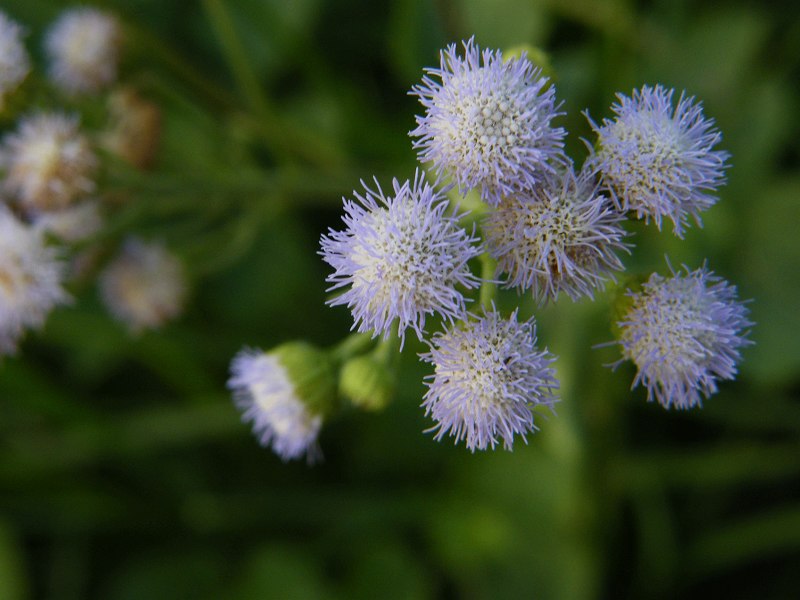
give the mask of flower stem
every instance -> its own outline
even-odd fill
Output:
[[[482,307],[488,310],[492,308],[493,302],[496,296],[497,286],[493,279],[497,265],[496,261],[490,256],[488,252],[484,252],[480,257],[481,265],[481,277],[483,281],[481,285],[480,292],[479,301]]]
[[[338,344],[331,349],[331,356],[333,360],[340,363],[362,352],[372,343],[373,339],[369,333],[354,333],[346,337]]]
[[[255,120],[252,124],[254,128],[270,146],[279,161],[287,163],[293,154],[319,166],[332,169],[343,165],[341,153],[333,144],[321,138],[318,132],[311,132],[288,123],[281,119],[267,97],[237,33],[233,20],[222,0],[203,0],[203,6],[209,20],[218,38],[233,76]]]

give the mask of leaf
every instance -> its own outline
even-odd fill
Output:
[[[797,225],[800,221],[800,180],[794,179],[780,182],[753,197],[745,221],[746,226],[745,237],[740,241],[739,249],[743,280],[739,284],[744,298],[753,298],[751,319],[756,323],[751,334],[756,346],[744,350],[744,360],[741,367],[743,373],[752,376],[765,383],[781,383],[795,380],[800,369],[800,313],[797,309],[797,300],[800,296],[800,280],[797,276],[800,259],[800,246],[797,235]]]
[[[20,600],[29,597],[23,566],[21,549],[11,530],[5,527],[4,523],[0,522],[0,598],[7,600]]]

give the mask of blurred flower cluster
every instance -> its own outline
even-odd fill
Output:
[[[105,197],[101,181],[115,161],[124,161],[134,169],[145,169],[158,143],[160,129],[157,107],[117,80],[118,63],[123,42],[122,26],[113,15],[88,7],[65,9],[44,35],[45,66],[33,64],[25,45],[25,28],[0,12],[0,93],[4,131],[0,145],[0,169],[2,181],[0,283],[0,353],[14,354],[27,330],[41,327],[49,312],[95,281],[107,310],[133,332],[159,327],[182,312],[187,280],[181,262],[159,242],[144,241],[131,232],[109,232],[105,221],[122,207],[119,198]],[[91,109],[97,105],[104,116],[97,130],[85,128],[80,107]]]

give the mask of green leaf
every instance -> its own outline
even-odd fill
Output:
[[[238,592],[235,597],[244,600],[259,598],[284,598],[294,600],[321,600],[332,597],[328,593],[314,555],[291,546],[277,544],[263,548],[255,553],[245,565],[244,571],[236,588]]]
[[[800,245],[797,234],[797,225],[800,221],[800,179],[785,180],[763,191],[751,199],[745,220],[746,232],[739,246],[742,268],[742,281],[738,282],[744,298],[754,298],[750,307],[755,325],[751,334],[756,346],[744,350],[744,360],[741,367],[743,373],[752,376],[765,383],[777,383],[795,380],[800,367],[800,313],[797,309],[797,300],[800,296],[800,279],[797,274],[800,263]]]
[[[482,47],[503,49],[523,44],[539,45],[543,41],[550,27],[547,11],[543,7],[543,3],[527,0],[460,0],[460,5],[467,31],[466,38],[474,34],[477,42]]]
[[[10,529],[6,527],[4,523],[0,522],[0,598],[7,600],[21,600],[29,597],[28,587],[26,582],[21,549]]]

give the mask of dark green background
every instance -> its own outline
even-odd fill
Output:
[[[19,355],[0,364],[0,598],[74,599],[281,598],[788,598],[800,588],[800,312],[800,144],[800,20],[796,3],[587,0],[228,0],[121,0],[99,4],[118,13],[127,26],[121,79],[161,105],[165,126],[156,169],[143,175],[108,158],[99,189],[116,207],[98,244],[107,249],[128,232],[163,239],[188,261],[194,291],[184,317],[162,331],[132,338],[104,312],[91,281],[74,286],[75,304],[52,313],[43,332],[28,336]],[[327,268],[317,254],[319,234],[340,224],[341,198],[367,178],[411,177],[416,164],[408,135],[420,106],[407,93],[444,44],[474,35],[480,45],[507,49],[524,43],[546,51],[564,109],[569,152],[580,163],[591,132],[581,110],[606,118],[615,93],[658,82],[696,96],[719,125],[732,165],[720,201],[684,239],[634,224],[636,250],[625,262],[632,273],[666,272],[664,256],[695,269],[705,260],[749,298],[755,326],[737,381],[724,383],[703,409],[681,414],[646,404],[644,390],[628,391],[635,370],[628,364],[613,372],[601,366],[618,358],[616,349],[590,349],[610,339],[610,292],[594,303],[563,300],[543,311],[511,292],[500,303],[538,318],[540,341],[556,354],[563,399],[556,418],[538,420],[542,430],[510,452],[470,453],[460,445],[432,442],[420,404],[426,367],[415,359],[422,346],[410,339],[404,352],[396,403],[378,415],[346,410],[321,433],[322,465],[283,464],[242,425],[225,389],[229,360],[244,345],[266,348],[297,338],[328,346],[345,336],[352,322],[346,309],[324,307]],[[39,0],[8,0],[1,8],[27,26],[41,78],[41,33],[66,4]],[[79,109],[93,132],[104,127],[103,100],[68,100],[32,94],[31,107]]]

